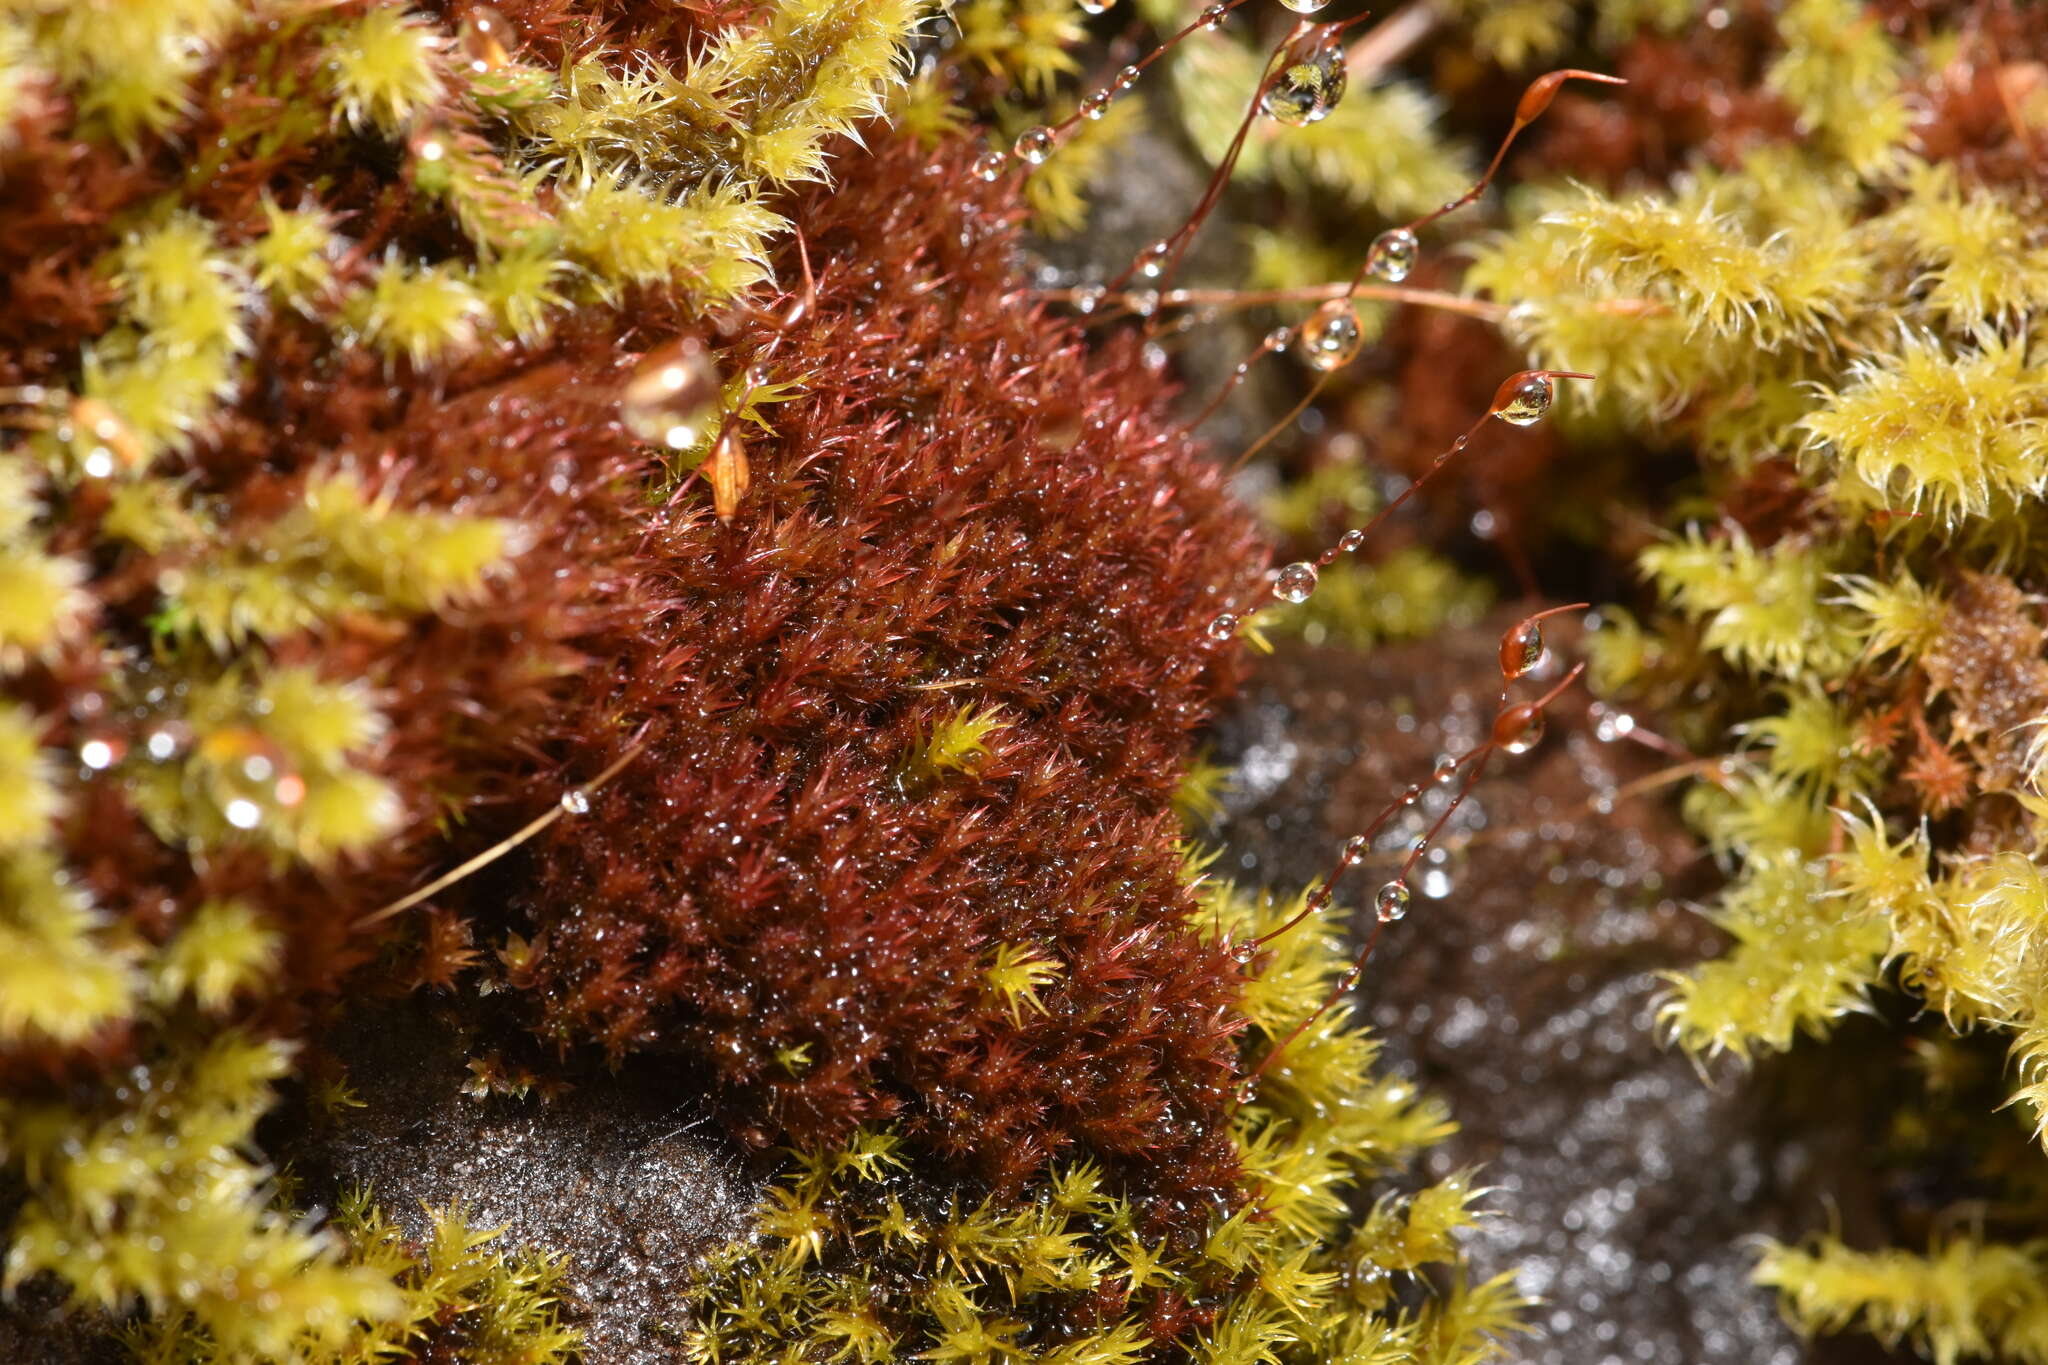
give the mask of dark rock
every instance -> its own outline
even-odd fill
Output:
[[[40,1275],[27,1281],[0,1302],[0,1361],[13,1365],[132,1365],[134,1357],[112,1336],[116,1321],[102,1312],[69,1307],[63,1286],[50,1275]]]
[[[1659,974],[1715,951],[1715,932],[1684,903],[1712,890],[1715,876],[1674,814],[1673,786],[1645,782],[1671,761],[1601,725],[1579,685],[1550,708],[1547,739],[1520,758],[1499,753],[1416,876],[1410,913],[1386,932],[1361,985],[1362,1003],[1396,1065],[1448,1101],[1463,1130],[1430,1159],[1435,1174],[1477,1164],[1496,1211],[1470,1245],[1477,1273],[1508,1271],[1544,1304],[1531,1315],[1544,1335],[1514,1345],[1513,1359],[1545,1365],[1621,1365],[1634,1361],[1779,1365],[1821,1357],[1780,1320],[1772,1295],[1749,1284],[1753,1234],[1795,1237],[1833,1217],[1869,1222],[1857,1103],[1788,1129],[1780,1069],[1706,1079],[1655,1036]],[[1323,875],[1343,842],[1413,781],[1430,789],[1338,893],[1342,902],[1365,907],[1451,792],[1429,778],[1440,756],[1468,751],[1488,733],[1499,697],[1498,642],[1513,612],[1470,630],[1362,656],[1334,649],[1291,648],[1262,666],[1218,743],[1240,774],[1222,834],[1227,853],[1219,868],[1243,882],[1293,890]],[[1556,679],[1575,632],[1556,622],[1542,678]]]

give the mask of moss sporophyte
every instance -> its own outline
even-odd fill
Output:
[[[1918,1247],[1770,1244],[1756,1271],[1804,1328],[1862,1327],[1940,1359],[2043,1355],[2038,1194],[2048,899],[2036,857],[2048,679],[2036,532],[2048,404],[2033,314],[2048,306],[2041,17],[2020,5],[1919,0],[1418,0],[1374,17],[1316,0],[1018,0],[444,5],[362,0],[28,0],[0,11],[0,1235],[0,1344],[43,1359],[109,1342],[153,1362],[941,1361],[1478,1363],[1510,1353],[1529,1304],[1513,1273],[1474,1275],[1461,1237],[1487,1207],[1479,1172],[1416,1164],[1453,1132],[1448,1110],[1381,1062],[1353,995],[1380,941],[1427,933],[1415,886],[1487,769],[1528,756],[1582,675],[1611,699],[1728,875],[1709,912],[1732,946],[1667,983],[1662,1025],[1699,1057],[1779,1052],[1902,995],[1926,1092],[1976,1097],[1967,1118],[1899,1120],[1886,1160],[1931,1167],[1973,1219],[1900,1217]],[[626,1083],[692,1098],[759,1199],[749,1236],[650,1272],[664,1303],[610,1304],[601,1266],[499,1235],[466,1196],[421,1207],[334,1174],[374,1141],[394,1078],[341,1060],[363,1033],[396,1035],[402,995],[461,1053],[460,1103],[546,1125],[578,1087]],[[1261,648],[1287,634],[1363,647],[1471,622],[1493,558],[1535,595],[1501,635],[1491,719],[1343,840],[1299,895],[1233,886],[1193,842],[1218,777],[1196,747]],[[1028,279],[1019,258],[1089,221],[1089,184],[1150,135],[1208,163],[1173,225]],[[1172,350],[1210,333],[1226,354],[1188,403],[1161,377]],[[1531,554],[1572,535],[1646,579],[1644,591]],[[1545,635],[1598,591],[1604,625],[1567,667]],[[1417,825],[1355,927],[1339,893]],[[1182,286],[1226,233],[1239,279]],[[2010,1046],[2009,1082],[1965,1064],[1983,1038]],[[1383,488],[1332,429],[1408,476]],[[1264,524],[1232,492],[1267,485]]]

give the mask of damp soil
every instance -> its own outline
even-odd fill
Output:
[[[769,1170],[724,1138],[704,1102],[702,1081],[658,1062],[577,1077],[552,1096],[471,1093],[479,1011],[451,1001],[413,1001],[371,1003],[352,1012],[320,1042],[321,1050],[341,1062],[367,1107],[350,1110],[341,1140],[312,1121],[278,1144],[312,1200],[331,1198],[364,1183],[411,1240],[424,1237],[429,1210],[460,1204],[472,1226],[503,1229],[500,1245],[544,1250],[568,1257],[563,1319],[581,1330],[586,1365],[665,1365],[681,1358],[685,1289],[710,1253],[747,1235]]]
[[[1462,1131],[1429,1158],[1429,1175],[1477,1166],[1494,1210],[1468,1245],[1476,1274],[1508,1273],[1543,1305],[1530,1316],[1539,1333],[1513,1344],[1510,1359],[1529,1365],[1839,1365],[1893,1359],[1856,1339],[1804,1341],[1781,1320],[1772,1295],[1749,1284],[1758,1234],[1792,1239],[1831,1226],[1854,1238],[1877,1229],[1878,1191],[1865,1154],[1881,1083],[1859,1076],[1855,1040],[1819,1064],[1800,1054],[1754,1070],[1699,1070],[1658,1038],[1659,974],[1718,951],[1717,933],[1691,908],[1719,879],[1677,817],[1669,788],[1651,781],[1670,761],[1635,739],[1649,722],[1600,708],[1575,687],[1551,708],[1546,739],[1525,756],[1498,756],[1417,870],[1409,913],[1388,929],[1359,986],[1359,1004],[1385,1040],[1390,1063],[1447,1101]],[[1448,803],[1452,787],[1428,784],[1436,762],[1480,742],[1498,705],[1498,641],[1516,612],[1426,642],[1363,653],[1295,645],[1264,662],[1218,734],[1219,757],[1238,772],[1217,837],[1226,851],[1219,868],[1244,884],[1294,890],[1324,875],[1343,842],[1414,781],[1429,788],[1338,893],[1361,907]],[[1535,681],[1556,677],[1577,631],[1565,624]]]

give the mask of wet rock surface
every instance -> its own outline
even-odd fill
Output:
[[[134,1357],[112,1334],[117,1324],[108,1314],[69,1307],[64,1289],[50,1276],[37,1276],[0,1301],[0,1361],[25,1365],[132,1365]]]
[[[286,1153],[305,1180],[308,1199],[328,1197],[356,1183],[367,1183],[386,1212],[414,1239],[427,1228],[426,1210],[461,1201],[472,1226],[504,1228],[498,1247],[527,1246],[568,1255],[570,1290],[563,1317],[583,1331],[587,1365],[662,1365],[680,1358],[683,1289],[709,1252],[746,1234],[767,1172],[718,1136],[695,1087],[642,1068],[580,1081],[554,1098],[472,1097],[467,1042],[462,1024],[414,1005],[384,1003],[361,1010],[323,1043],[341,1059],[367,1108],[349,1111],[345,1142],[323,1144],[316,1135]]]
[[[1715,931],[1685,906],[1716,883],[1674,814],[1668,788],[1644,782],[1669,761],[1621,735],[1632,722],[1590,705],[1580,686],[1551,707],[1547,738],[1530,754],[1495,759],[1417,871],[1410,913],[1385,934],[1361,985],[1362,1003],[1397,1066],[1448,1101],[1463,1131],[1431,1158],[1435,1174],[1477,1164],[1496,1210],[1470,1247],[1477,1274],[1508,1272],[1544,1305],[1531,1315],[1543,1334],[1514,1344],[1510,1358],[1533,1365],[1773,1365],[1877,1358],[1855,1344],[1805,1343],[1780,1320],[1773,1297],[1749,1284],[1753,1234],[1795,1237],[1833,1220],[1854,1230],[1873,1216],[1854,1084],[1791,1071],[1809,1060],[1703,1079],[1655,1036],[1658,973],[1715,951]],[[1324,874],[1344,841],[1413,781],[1430,788],[1338,892],[1342,902],[1366,906],[1420,832],[1443,811],[1453,788],[1429,783],[1439,757],[1466,752],[1486,735],[1499,697],[1497,646],[1512,611],[1468,631],[1368,655],[1296,646],[1265,662],[1218,736],[1219,755],[1240,774],[1222,831],[1223,869],[1244,883],[1294,890]],[[1574,632],[1558,628],[1540,677],[1557,678]]]
[[[1135,132],[1087,185],[1088,220],[1084,231],[1065,238],[1033,238],[1025,267],[1031,282],[1041,289],[1064,289],[1110,282],[1126,272],[1141,252],[1180,231],[1207,188],[1212,169],[1181,139],[1148,127]],[[1228,399],[1197,429],[1223,455],[1247,446],[1292,403],[1300,385],[1293,366],[1272,358],[1256,365],[1233,387],[1233,369],[1257,348],[1271,320],[1258,311],[1170,307],[1162,310],[1160,338],[1153,356],[1164,369],[1168,363],[1180,396],[1176,407],[1190,421],[1199,415],[1212,397],[1230,387]],[[1169,289],[1227,289],[1242,286],[1245,262],[1239,233],[1225,213],[1196,234],[1167,285]],[[1097,316],[1130,319],[1128,311],[1106,303]],[[1141,277],[1124,285],[1142,295],[1151,287]]]

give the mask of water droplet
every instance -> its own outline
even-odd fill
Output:
[[[702,437],[704,424],[714,410],[721,388],[720,376],[703,343],[694,336],[680,338],[647,354],[621,389],[619,408],[621,420],[633,434],[648,442],[680,449],[692,446]]]
[[[1398,879],[1381,886],[1375,896],[1375,907],[1378,919],[1383,923],[1401,919],[1406,913],[1411,897],[1406,883]]]
[[[1299,354],[1311,368],[1324,372],[1333,371],[1347,364],[1357,356],[1362,344],[1362,334],[1355,311],[1348,300],[1334,299],[1324,303],[1302,326],[1298,344]]]
[[[1204,28],[1212,31],[1221,27],[1227,17],[1228,9],[1224,3],[1210,4],[1202,12],[1198,20]]]
[[[1280,571],[1273,585],[1273,592],[1276,597],[1288,602],[1298,604],[1306,601],[1313,593],[1318,583],[1319,574],[1315,565],[1306,561],[1298,561],[1288,565]]]
[[[493,9],[481,5],[470,8],[463,22],[458,37],[458,50],[474,72],[484,72],[503,68],[511,62],[507,47],[517,43],[517,34],[510,22]]]
[[[1133,88],[1143,74],[1141,68],[1135,65],[1127,65],[1120,69],[1114,82],[1114,88],[1119,92],[1126,92]]]
[[[1135,266],[1138,273],[1148,279],[1157,279],[1163,274],[1172,252],[1171,242],[1163,241],[1154,243],[1143,250],[1136,259]]]
[[[1369,847],[1369,841],[1364,835],[1354,835],[1347,840],[1343,848],[1343,858],[1348,863],[1355,862],[1364,856]]]
[[[1045,126],[1034,126],[1019,134],[1011,149],[1019,159],[1031,165],[1042,165],[1054,151],[1055,141],[1052,131]]]
[[[1545,653],[1545,643],[1540,624],[1533,620],[1525,620],[1513,627],[1502,637],[1499,654],[1501,671],[1504,679],[1511,681],[1523,677],[1537,667]]]
[[[1499,714],[1493,726],[1493,741],[1505,752],[1512,755],[1525,754],[1534,748],[1544,735],[1546,722],[1542,711],[1532,703],[1522,703],[1506,709]]]
[[[1401,805],[1411,807],[1417,804],[1423,795],[1423,790],[1420,785],[1411,784],[1404,792],[1401,798]]]
[[[1604,743],[1610,743],[1631,735],[1636,727],[1635,718],[1629,713],[1615,710],[1604,703],[1595,702],[1591,712],[1595,720],[1594,732],[1596,739]]]
[[[156,763],[168,762],[182,751],[189,738],[189,733],[181,723],[171,723],[154,728],[145,738],[144,747],[149,758]]]
[[[1282,124],[1298,127],[1319,122],[1331,113],[1342,98],[1348,79],[1342,36],[1337,25],[1321,25],[1294,42],[1283,57],[1283,67],[1261,98],[1261,111]]]
[[[1338,542],[1338,549],[1345,553],[1354,553],[1362,547],[1365,542],[1366,536],[1363,530],[1354,528],[1343,533]]]
[[[1107,294],[1106,288],[1097,282],[1075,288],[1073,292],[1072,301],[1077,311],[1085,315],[1094,313],[1100,306]]]
[[[1327,7],[1329,0],[1280,0],[1287,9],[1299,14],[1310,15],[1317,13]]]
[[[584,815],[590,811],[590,802],[586,793],[580,789],[572,788],[561,796],[559,804],[562,810],[569,815]]]
[[[1555,384],[1548,376],[1538,373],[1530,373],[1504,387],[1506,391],[1496,397],[1493,415],[1513,425],[1529,426],[1542,419],[1551,407],[1555,397]]]
[[[1156,313],[1160,305],[1160,296],[1157,290],[1137,290],[1126,295],[1125,302],[1131,313],[1138,317],[1150,317]],[[1162,352],[1162,364],[1165,359]]]
[[[1083,117],[1091,121],[1098,121],[1104,117],[1113,99],[1113,92],[1104,89],[1092,92],[1080,102],[1079,111]]]
[[[1448,783],[1454,779],[1458,771],[1459,765],[1458,760],[1447,756],[1439,761],[1432,772],[1432,782],[1440,784]]]
[[[1092,16],[1098,16],[1106,13],[1114,7],[1115,0],[1078,0],[1079,7],[1086,13]]]
[[[1239,617],[1231,613],[1222,613],[1213,619],[1206,628],[1206,633],[1211,640],[1221,642],[1233,639],[1239,629]]]
[[[1007,154],[999,149],[990,149],[982,154],[973,164],[972,173],[979,179],[985,182],[993,182],[1001,178],[1007,168],[1009,158]]]
[[[1393,283],[1403,282],[1413,271],[1419,252],[1419,244],[1414,233],[1406,227],[1397,227],[1381,233],[1374,241],[1368,253],[1368,270],[1372,275]]]
[[[223,809],[223,814],[228,823],[238,829],[247,830],[255,828],[261,818],[261,809],[254,801],[244,798],[235,798],[227,802]]]
[[[126,748],[117,737],[93,737],[79,745],[79,758],[84,767],[95,772],[104,771],[120,760]]]

